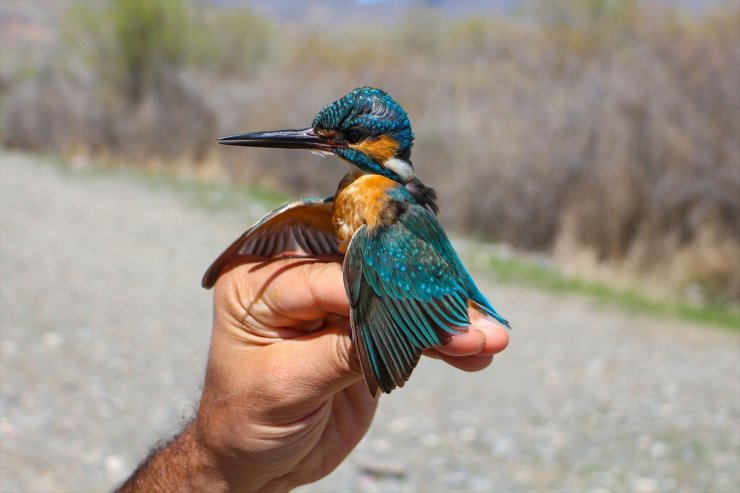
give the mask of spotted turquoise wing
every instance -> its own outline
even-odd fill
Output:
[[[406,229],[414,234],[421,241],[429,244],[450,266],[455,273],[459,282],[463,286],[471,305],[486,315],[494,319],[504,326],[510,328],[509,322],[501,316],[476,286],[474,281],[466,269],[450,242],[444,230],[433,213],[425,208],[413,207],[408,213],[401,215],[399,219]]]
[[[350,324],[352,337],[369,390],[374,396],[379,389],[386,393],[404,385],[425,349],[443,344],[453,334],[462,332],[469,323],[467,286],[455,263],[448,260],[434,243],[419,237],[400,220],[389,226],[381,226],[371,231],[364,225],[352,237],[344,262],[345,286],[351,306]],[[421,206],[412,206],[403,215],[416,215],[420,213]]]
[[[271,212],[265,216],[233,242],[211,265],[204,274],[201,285],[205,288],[213,287],[224,266],[236,255],[253,255],[263,257],[271,257],[287,255],[293,256],[340,255],[332,222],[333,197],[326,198],[310,198],[298,200],[287,204]]]

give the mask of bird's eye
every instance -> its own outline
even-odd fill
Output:
[[[357,143],[362,140],[367,136],[366,132],[356,127],[348,129],[343,132],[343,136],[345,141],[352,144]]]

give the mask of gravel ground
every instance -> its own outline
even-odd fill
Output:
[[[210,294],[199,287],[200,274],[215,254],[261,212],[208,212],[182,194],[114,173],[77,173],[26,155],[2,152],[0,162],[1,303],[0,310],[0,491],[107,491],[125,477],[156,441],[176,431],[192,413],[199,394],[209,338]],[[433,360],[424,360],[407,386],[382,400],[377,417],[366,439],[338,470],[323,481],[301,488],[300,492],[523,491],[737,492],[740,488],[740,333],[647,316],[632,316],[581,298],[554,295],[520,287],[498,286],[479,274],[479,285],[515,326],[510,346],[487,371],[466,375]]]

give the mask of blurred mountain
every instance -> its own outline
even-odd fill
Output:
[[[411,8],[421,6],[432,7],[445,17],[456,18],[466,17],[478,13],[495,13],[504,15],[514,13],[527,4],[525,0],[503,0],[481,1],[457,0],[392,1],[372,0],[356,0],[352,2],[318,1],[288,0],[281,1],[263,0],[248,1],[240,0],[201,0],[201,4],[210,5],[221,8],[234,8],[247,6],[271,19],[286,22],[305,22],[319,24],[326,23],[326,19],[361,19],[365,22],[372,21],[397,21]],[[52,39],[60,18],[70,5],[79,2],[75,0],[1,0],[0,5],[0,39],[18,39],[44,42]],[[646,4],[657,4],[684,9],[691,12],[698,12],[724,0],[639,0]]]

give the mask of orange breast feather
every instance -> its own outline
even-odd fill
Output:
[[[389,200],[388,191],[400,185],[396,182],[379,175],[363,175],[356,176],[353,181],[343,180],[341,189],[336,194],[334,203],[333,220],[340,251],[345,252],[350,240],[357,229],[366,223],[371,230],[380,223],[383,211]]]

